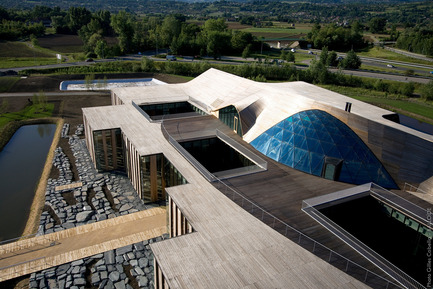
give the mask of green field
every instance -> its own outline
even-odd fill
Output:
[[[0,77],[0,93],[8,92],[11,87],[21,78],[17,77]]]
[[[23,42],[0,42],[0,68],[10,68],[32,66],[36,66],[49,64],[53,64],[57,63],[57,59],[55,57],[55,53],[48,51],[45,49],[32,47],[28,44]]]
[[[0,114],[0,130],[8,123],[12,121],[18,121],[31,119],[36,118],[43,118],[52,116],[52,114],[54,107],[53,103],[42,104],[38,103],[40,104],[35,104],[26,106],[23,110],[17,112],[7,113]]]
[[[286,28],[276,28],[268,27],[264,28],[252,27],[250,28],[246,28],[241,30],[245,32],[256,33],[272,33],[291,34],[302,34],[307,33],[312,29],[300,28],[296,28],[292,29]]]
[[[398,61],[414,63],[429,65],[433,65],[433,61],[426,61],[410,57],[390,51],[376,46],[374,48],[370,49],[367,51],[357,52],[357,55],[360,56],[369,57],[380,58],[394,61]]]
[[[433,123],[433,102],[424,102],[423,100],[411,98],[400,98],[396,95],[391,95],[381,92],[360,88],[354,88],[331,85],[319,85],[322,87],[358,100],[366,102],[383,108],[401,113],[425,122]]]
[[[0,58],[26,57],[28,58],[33,57],[40,57],[44,58],[51,57],[55,57],[54,53],[45,50],[41,48],[37,48],[31,47],[31,45],[27,43],[23,42],[0,42]]]
[[[36,66],[52,64],[56,64],[58,60],[54,58],[38,58],[34,57],[36,58],[0,58],[0,68],[10,68],[23,67]]]

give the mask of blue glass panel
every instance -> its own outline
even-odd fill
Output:
[[[293,123],[289,122],[285,121],[287,122],[284,122],[284,127],[285,131],[292,133],[294,132],[293,127]]]
[[[343,145],[337,145],[337,149],[339,150],[340,154],[343,159],[353,160],[352,153],[353,155],[353,151],[352,147],[347,146]]]
[[[283,138],[283,131],[285,130],[281,129],[278,131],[277,130],[273,136],[274,138],[280,140],[280,142]]]
[[[313,128],[305,128],[305,135],[308,137],[313,138],[317,138],[316,130]]]
[[[277,160],[278,155],[279,157],[279,153],[281,146],[281,141],[278,140],[274,138],[271,138],[269,144],[266,154],[267,156],[275,160]]]
[[[318,176],[320,176],[322,171],[323,164],[324,158],[322,154],[311,153],[310,151],[311,172],[311,174]]]
[[[300,146],[305,139],[306,139],[305,136],[300,135],[296,134],[294,134],[294,146],[296,147],[300,147]]]
[[[323,150],[320,141],[316,139],[311,138],[307,138],[307,143],[309,151],[312,152],[320,154],[324,155],[323,154]]]
[[[297,125],[295,126],[294,124],[294,133],[300,135],[305,136],[305,132],[304,129],[301,125]]]
[[[294,134],[291,133],[286,131],[283,135],[283,137],[282,142],[286,142],[291,145],[294,146]]]
[[[335,145],[332,145],[326,153],[325,151],[325,155],[330,157],[342,159],[342,157],[339,151]]]
[[[373,181],[385,187],[394,188],[396,186],[394,182],[380,162],[358,136],[345,124],[326,112],[318,110],[308,110],[293,115],[271,128],[250,143],[259,151],[287,165],[314,175],[321,175],[322,168],[325,155],[332,157],[339,158],[344,160],[339,180],[345,182],[358,184]]]
[[[303,149],[307,151],[308,151],[307,139],[304,137],[300,137],[295,135],[295,147]]]
[[[321,141],[332,142],[333,142],[333,140],[330,136],[326,130],[326,129],[322,130],[317,130],[316,132],[318,136],[318,137]]]
[[[280,162],[288,166],[293,168],[294,166],[294,148],[292,147],[287,147],[284,152],[286,153],[280,157]]]
[[[359,184],[355,182],[356,180],[356,176],[357,176],[359,171],[361,168],[361,163],[359,162],[347,162],[346,164],[347,172],[351,175],[352,181],[352,183],[357,184]]]
[[[267,149],[268,151],[269,141],[271,138],[270,136],[266,134],[263,134],[258,138],[255,140],[259,139],[258,145],[254,146],[257,150],[266,155]]]
[[[282,121],[280,122],[276,125],[274,126],[280,129],[283,129],[284,127],[284,125],[285,121]]]
[[[294,168],[308,173],[311,173],[310,161],[308,152],[303,150],[297,149],[295,147],[295,163]]]
[[[371,178],[369,168],[366,167],[361,165],[360,169],[354,179],[355,184],[362,184],[367,183],[373,181],[372,176]]]
[[[351,183],[353,183],[353,180],[348,167],[346,166],[346,162],[344,162],[342,166],[342,167],[338,180],[342,182]]]

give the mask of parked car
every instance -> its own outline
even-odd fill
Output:
[[[293,47],[291,50],[292,53],[295,53],[296,51]]]
[[[175,61],[178,59],[173,55],[167,55],[166,58],[166,60],[171,61]]]

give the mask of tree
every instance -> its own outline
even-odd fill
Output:
[[[119,45],[122,53],[126,53],[131,51],[134,32],[134,27],[135,19],[131,14],[124,11],[119,11],[119,13],[112,15],[111,20],[111,25],[116,34],[118,35]]]
[[[404,96],[411,97],[413,95],[415,88],[415,86],[413,82],[409,82],[404,84],[401,90],[401,94],[406,95]]]
[[[86,25],[91,21],[92,15],[90,11],[83,7],[70,7],[67,14],[67,20],[68,26],[71,32],[75,34],[85,25]]]
[[[203,30],[211,32],[210,31],[224,32],[227,31],[227,26],[224,19],[222,18],[220,18],[216,20],[214,19],[210,19],[205,22]]]
[[[252,44],[248,44],[245,48],[242,53],[242,58],[246,59],[251,56],[251,50]]]
[[[181,26],[181,22],[172,15],[165,17],[161,26],[160,40],[162,41],[162,46],[167,46],[171,44],[174,38],[175,37],[176,37],[180,34],[182,25]]]
[[[234,51],[239,52],[244,50],[247,46],[247,45],[252,43],[253,41],[253,37],[251,33],[239,31],[235,31],[232,36],[231,39],[231,47],[232,47]]]
[[[387,22],[386,18],[380,17],[375,17],[371,19],[369,23],[369,28],[370,32],[375,33],[381,33],[385,31],[385,29]]]
[[[208,33],[207,38],[207,44],[206,49],[208,54],[211,55],[215,59],[220,58],[222,54],[224,54],[230,46],[230,34],[226,32],[212,31]]]
[[[102,58],[107,57],[107,54],[108,46],[105,40],[103,39],[98,39],[95,45],[94,51],[98,58]]]
[[[431,80],[421,88],[421,97],[427,100],[433,100],[433,80]]]
[[[89,74],[85,76],[85,85],[87,90],[93,90],[93,84],[95,77],[95,75],[93,74]]]
[[[331,66],[335,67],[338,66],[339,61],[337,59],[337,53],[335,51],[331,51],[328,55],[327,62],[327,66]]]
[[[286,55],[286,56],[285,60],[289,62],[295,62],[295,54],[293,52],[289,51]]]
[[[345,69],[358,69],[361,65],[361,60],[352,49],[346,55],[346,56],[341,63],[341,67]]]

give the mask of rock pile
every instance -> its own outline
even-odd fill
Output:
[[[57,288],[61,289],[66,288],[82,289],[87,288],[129,289],[136,288],[154,288],[153,279],[153,255],[149,245],[150,243],[162,240],[162,236],[157,238],[127,246],[58,266],[32,274],[30,278],[30,288]]]
[[[51,208],[50,212],[44,211],[41,216],[38,234],[40,235],[74,227],[140,211],[148,208],[139,197],[126,177],[117,174],[105,173],[99,173],[96,171],[86,148],[85,141],[75,136],[69,137],[69,143],[75,158],[77,169],[82,186],[71,190],[64,190],[56,191],[56,187],[71,183],[72,177],[69,160],[60,147],[56,149],[53,164],[60,171],[58,179],[49,179],[47,183],[45,205]],[[65,198],[68,194],[69,199]]]
[[[48,179],[45,197],[45,210],[41,216],[38,235],[49,233],[124,215],[157,206],[157,204],[145,205],[139,197],[126,176],[109,173],[98,173],[95,168],[88,152],[85,141],[77,136],[67,136],[75,159],[75,163],[82,186],[72,189],[56,190],[56,187],[71,184],[73,177],[70,161],[64,153],[61,148],[56,149],[53,164],[59,171],[59,179]],[[153,255],[148,244],[169,237],[164,236],[150,240],[109,251],[93,256],[31,274],[30,283],[30,288],[71,288],[75,289],[88,288],[109,288],[122,289],[153,288]],[[84,127],[80,126],[77,132],[82,134]],[[69,125],[64,127],[62,131],[69,131]]]
[[[62,126],[61,137],[63,138],[67,138],[68,136],[69,131],[70,127],[71,126],[67,123],[64,123],[63,128]]]

